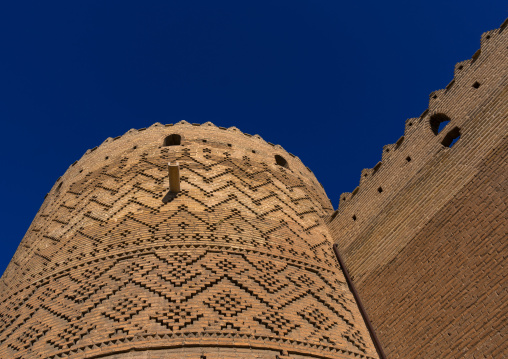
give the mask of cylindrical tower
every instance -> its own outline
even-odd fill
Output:
[[[192,125],[183,121],[175,125],[156,124],[145,130],[131,130],[121,137],[108,139],[99,147],[89,151],[56,182],[22,241],[0,282],[0,358],[7,358],[296,358],[377,358],[371,339],[333,253],[331,240],[325,222],[333,211],[328,198],[312,173],[298,158],[256,136],[247,135],[234,128],[219,128],[210,123]],[[169,192],[168,163],[178,162],[180,170],[180,193]]]

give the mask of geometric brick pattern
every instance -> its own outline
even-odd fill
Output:
[[[109,140],[70,168],[52,190],[33,222],[0,283],[0,358],[89,358],[126,353],[132,350],[161,351],[168,357],[187,349],[193,358],[214,354],[214,348],[221,348],[224,357],[246,357],[235,350],[250,349],[262,357],[377,358],[367,330],[334,256],[325,220],[331,209],[326,196],[312,174],[298,159],[257,137],[249,137],[235,129],[223,130],[209,124],[198,126],[182,123],[172,126],[155,125],[144,131],[132,131],[117,140]],[[176,195],[168,193],[167,161],[179,161],[182,191]],[[183,138],[181,146],[162,147],[164,136],[179,133]],[[276,165],[274,151],[287,159],[289,168]]]

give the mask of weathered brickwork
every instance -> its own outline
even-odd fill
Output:
[[[506,281],[508,274],[506,263],[508,223],[506,204],[507,195],[508,73],[508,31],[506,21],[500,28],[483,34],[480,49],[472,59],[456,64],[454,79],[447,88],[430,94],[429,108],[420,117],[407,120],[404,136],[396,144],[384,146],[382,160],[375,168],[362,171],[360,186],[352,192],[341,195],[339,209],[330,221],[331,232],[388,358],[499,358],[508,356],[506,316],[508,299]],[[451,120],[440,132],[439,121]],[[450,148],[450,139],[458,134],[460,138]]]
[[[234,128],[222,129],[208,123],[199,126],[182,122],[175,125],[156,124],[145,130],[132,130],[120,138],[107,140],[98,148],[88,152],[57,181],[29,229],[0,283],[0,358],[233,358],[377,358],[371,339],[331,249],[332,243],[325,220],[333,208],[313,174],[296,157],[256,136],[246,135]],[[168,191],[167,163],[176,161],[180,164],[181,191],[176,195]]]

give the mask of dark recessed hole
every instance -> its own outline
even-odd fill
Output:
[[[202,140],[203,143],[207,143],[207,140],[205,139]]]
[[[133,146],[134,151],[136,148],[137,150],[137,146]]]
[[[441,143],[443,146],[451,148],[460,138],[461,135],[460,130],[457,126],[447,133],[447,134],[443,139]]]
[[[163,146],[172,146],[181,145],[181,136],[177,134],[171,134],[164,139]]]
[[[408,126],[412,126],[413,124],[414,123],[410,122],[409,121]]]
[[[432,97],[433,99],[437,99],[437,95],[434,94]]]
[[[406,161],[409,162],[411,161],[411,157],[409,155],[407,158],[406,156]]]
[[[343,197],[342,200],[345,201],[346,199],[346,197]]]
[[[382,187],[380,187],[376,190],[380,193],[384,192],[383,191]]]
[[[367,177],[368,174],[366,173],[365,172],[364,177]]]
[[[395,149],[397,149],[401,146],[404,141],[404,136],[401,136],[397,142],[396,143]]]
[[[332,214],[331,219],[332,220],[338,215],[339,211],[337,210]]]
[[[107,156],[106,155],[105,160],[108,160],[110,158]]]
[[[385,149],[385,152],[388,153],[390,151],[387,147],[387,149]]]
[[[457,66],[459,67],[456,69],[461,70],[463,69],[463,65],[459,65],[461,66]]]
[[[252,150],[252,153],[256,153],[256,151],[254,150]]]
[[[352,218],[355,222],[357,218],[356,215],[353,215]]]
[[[289,168],[287,161],[281,156],[279,155],[275,155],[275,158],[276,164],[285,168]]]
[[[379,163],[375,165],[377,166],[374,166],[372,174],[375,174],[380,168],[382,164],[382,162],[377,162]]]
[[[232,147],[232,144],[227,144],[228,147]]]
[[[61,189],[63,182],[60,182],[57,187],[56,189],[56,193],[57,192]]]
[[[490,39],[491,37],[492,36],[488,35],[487,34],[486,39]]]
[[[431,129],[435,135],[436,135],[441,132],[442,129],[450,122],[450,118],[444,114],[440,113],[431,116],[429,122]]]
[[[83,172],[83,169],[82,169],[78,172],[81,173]]]
[[[478,89],[480,87],[480,83],[476,81],[472,86],[473,88]]]

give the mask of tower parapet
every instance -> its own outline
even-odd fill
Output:
[[[129,131],[123,136],[107,139],[98,147],[88,151],[54,184],[0,282],[0,358],[95,358],[102,357],[201,358],[243,357],[282,358],[377,358],[371,339],[331,248],[331,238],[324,220],[331,211],[331,204],[314,176],[298,158],[256,136],[247,135],[233,127],[226,129],[211,124],[195,125],[183,121],[173,125],[156,124],[146,129]],[[180,192],[169,192],[167,162],[180,165]]]

